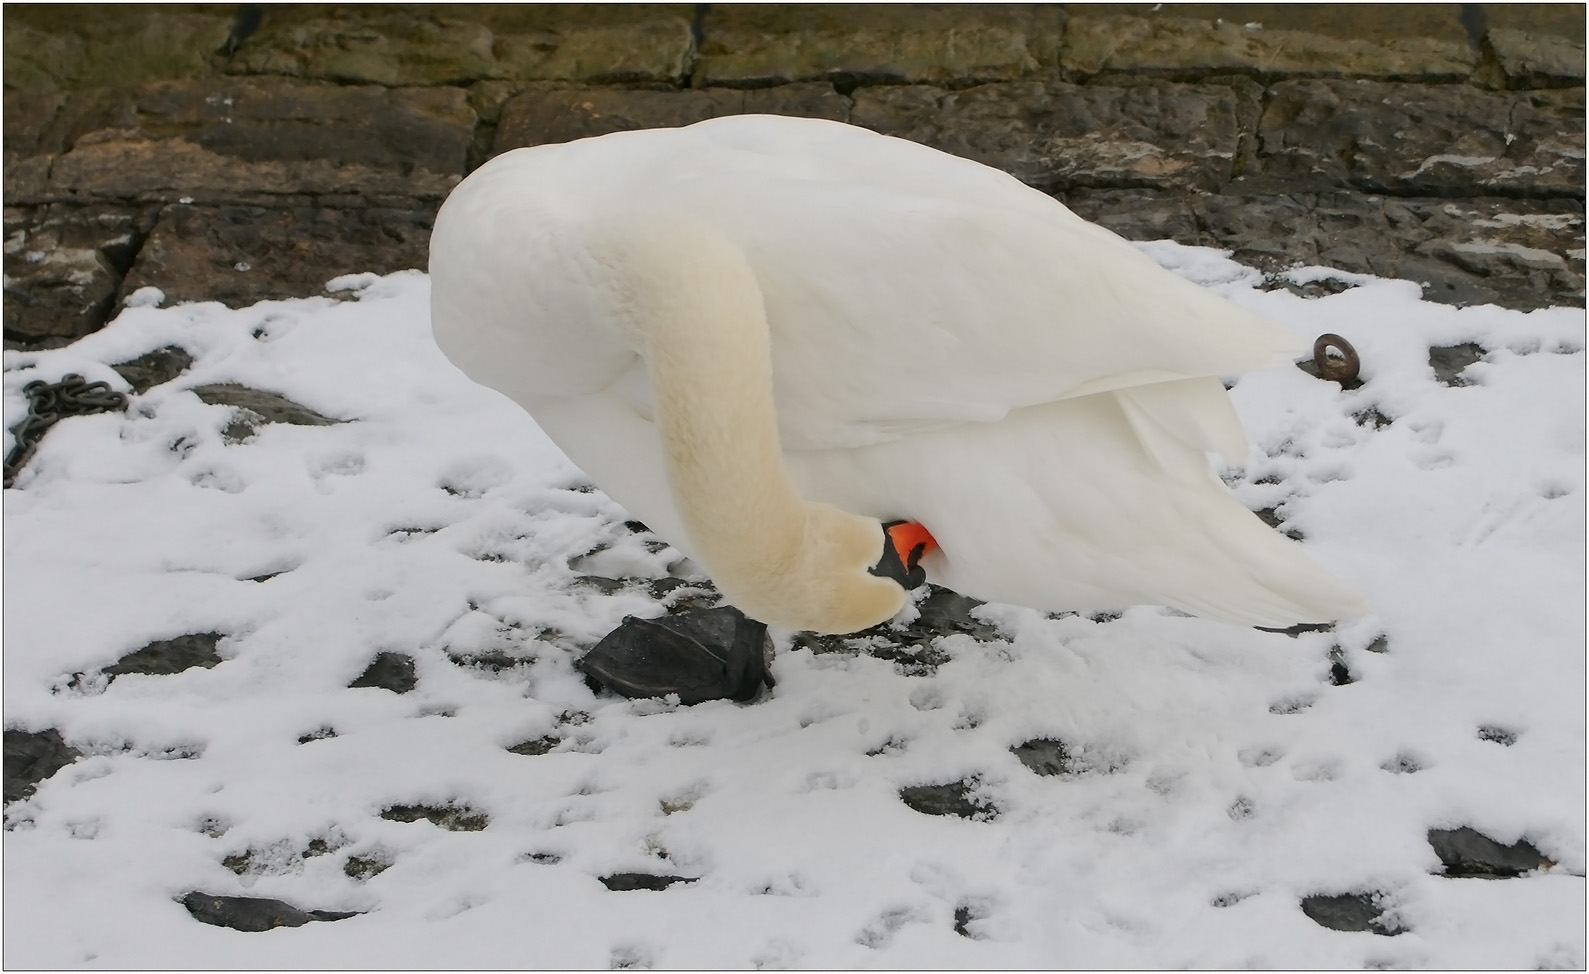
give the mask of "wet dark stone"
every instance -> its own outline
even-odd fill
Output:
[[[383,859],[374,857],[350,856],[343,868],[344,875],[361,882],[369,879],[391,867],[392,863]]]
[[[406,694],[418,686],[414,659],[406,654],[391,652],[380,652],[361,675],[347,686],[351,688],[370,687],[385,689],[398,694]]]
[[[1515,732],[1501,727],[1490,725],[1478,728],[1478,737],[1482,740],[1493,742],[1509,747],[1516,743],[1519,735]]]
[[[253,873],[266,874],[276,870],[273,865],[274,855],[267,855],[263,864],[257,867],[254,860],[259,850],[250,848],[242,852],[226,855],[221,862],[222,866],[241,876]],[[309,841],[299,855],[303,860],[333,853],[338,847],[326,838],[318,837]]]
[[[1387,416],[1376,407],[1370,407],[1353,413],[1351,418],[1360,426],[1367,426],[1372,425],[1376,430],[1384,428],[1392,424],[1393,419]]]
[[[1283,634],[1294,637],[1307,633],[1332,631],[1335,623],[1300,623],[1289,627],[1281,628],[1274,628],[1258,626],[1253,628],[1263,631]]]
[[[657,579],[646,580],[645,587],[651,597],[668,605],[670,614],[681,614],[716,608],[722,606],[722,597],[710,582],[688,580],[669,576]]]
[[[980,641],[991,641],[1001,639],[1001,634],[996,627],[977,620],[970,615],[971,610],[985,603],[979,600],[962,595],[949,589],[937,586],[930,586],[930,594],[918,605],[919,619],[912,626],[928,629],[934,634],[965,633]]]
[[[216,651],[216,647],[223,634],[215,632],[182,635],[171,639],[153,641],[144,647],[125,656],[102,672],[110,677],[132,674],[170,675],[195,667],[211,668],[223,661]]]
[[[969,939],[979,939],[970,932],[969,925],[973,920],[981,918],[974,914],[970,906],[962,904],[956,907],[953,917],[954,918],[953,927],[954,932]]]
[[[621,580],[602,576],[585,574],[576,576],[573,582],[574,585],[593,589],[602,594],[609,595],[622,591],[625,583]]]
[[[677,693],[681,704],[690,705],[718,698],[745,702],[754,699],[764,685],[772,685],[767,669],[773,649],[765,625],[749,618],[731,605],[650,619],[628,617],[574,664],[579,671],[609,690],[631,698],[659,697]]]
[[[1316,894],[1301,899],[1301,909],[1310,919],[1329,929],[1350,932],[1370,932],[1384,936],[1393,936],[1405,932],[1403,928],[1388,922],[1383,917],[1384,911],[1380,904],[1382,894],[1365,892],[1334,895]]]
[[[556,735],[547,735],[542,737],[525,741],[507,748],[512,753],[531,756],[543,755],[549,753],[563,742],[563,738]]]
[[[1030,770],[1041,776],[1063,775],[1072,772],[1071,757],[1064,743],[1056,739],[1039,738],[1030,740],[1011,748],[1012,753]]]
[[[499,650],[490,650],[476,653],[448,653],[448,659],[456,665],[475,668],[493,673],[497,673],[517,667],[531,665],[536,661],[536,657],[515,655]]]
[[[261,583],[284,574],[289,573],[285,570],[265,573],[259,575],[247,577],[241,580]]]
[[[1470,827],[1465,826],[1453,830],[1431,829],[1427,834],[1428,841],[1445,867],[1444,875],[1451,877],[1507,878],[1550,865],[1549,861],[1529,842],[1521,840],[1509,846],[1501,844]]]
[[[1469,381],[1463,378],[1461,374],[1466,367],[1483,359],[1486,351],[1482,346],[1471,342],[1447,347],[1430,347],[1429,352],[1429,363],[1435,374],[1436,379],[1444,384],[1454,387],[1469,385]]]
[[[1340,294],[1358,285],[1338,278],[1328,277],[1301,284],[1293,282],[1288,276],[1279,274],[1268,274],[1260,286],[1264,291],[1284,289],[1304,298],[1313,299]]]
[[[1280,715],[1289,715],[1299,713],[1311,707],[1316,701],[1312,696],[1295,696],[1280,699],[1269,707],[1269,713]]]
[[[1276,507],[1266,507],[1254,512],[1263,522],[1290,538],[1297,541],[1304,540],[1304,535],[1300,530],[1285,527],[1285,520],[1279,515]]]
[[[1423,763],[1411,754],[1399,753],[1392,758],[1380,765],[1381,769],[1394,774],[1416,774],[1424,769]]]
[[[281,927],[297,927],[313,921],[335,921],[359,915],[359,912],[349,912],[314,910],[306,911],[280,900],[264,898],[215,895],[196,891],[183,896],[181,903],[195,919],[208,924],[225,927],[245,932],[262,932]]]
[[[531,862],[542,865],[553,865],[561,862],[563,857],[559,854],[546,852],[540,852],[536,853],[526,853],[520,857],[520,861],[525,862]]]
[[[1331,649],[1329,656],[1331,662],[1330,675],[1330,683],[1335,686],[1343,686],[1356,682],[1346,664],[1344,651],[1339,645]]]
[[[696,878],[627,872],[598,877],[609,890],[618,891],[648,890],[657,891],[663,890],[675,884],[696,882]]]
[[[33,793],[37,785],[80,758],[83,754],[66,743],[57,729],[50,728],[39,732],[30,732],[8,729],[4,731],[4,801],[8,803],[28,797]]]
[[[807,632],[796,633],[793,642],[794,649],[808,649],[817,654],[837,652],[865,655],[893,662],[904,676],[929,676],[952,657],[934,644],[938,636],[964,632],[979,641],[991,641],[1003,638],[997,628],[970,617],[971,610],[985,603],[929,583],[927,597],[918,604],[919,617],[905,625],[885,623],[854,633],[843,635],[823,635]]]
[[[230,383],[194,387],[191,391],[207,404],[230,406],[237,410],[236,418],[223,430],[223,439],[229,443],[241,443],[249,439],[260,425],[276,423],[304,426],[323,426],[336,424],[342,421],[326,417],[278,394]]]
[[[328,726],[324,726],[302,735],[297,738],[297,744],[305,744],[312,741],[332,738],[338,736],[335,730]]]
[[[901,800],[912,809],[924,814],[937,815],[952,815],[969,819],[988,820],[996,815],[996,810],[984,800],[971,797],[977,784],[969,779],[945,784],[938,784],[904,787],[900,792]]]
[[[394,805],[384,809],[380,815],[382,819],[399,822],[414,822],[422,819],[449,831],[482,831],[489,825],[489,817],[486,813],[478,812],[467,806]]]
[[[669,603],[670,614],[679,614],[720,607],[721,596],[710,582],[685,579],[669,576],[655,579],[619,578],[585,574],[576,577],[574,584],[592,589],[606,595],[610,595],[629,589],[642,588],[654,599]]]
[[[1388,637],[1382,634],[1378,636],[1365,647],[1365,651],[1377,653],[1384,653],[1388,652]]]
[[[187,370],[193,363],[192,356],[179,346],[172,345],[156,349],[130,360],[110,366],[131,385],[133,394],[141,394],[156,386],[172,380]]]

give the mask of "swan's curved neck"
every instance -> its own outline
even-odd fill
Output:
[[[673,500],[696,552],[727,598],[748,614],[763,621],[803,629],[847,633],[888,619],[903,605],[903,589],[867,573],[881,551],[883,535],[878,521],[803,500],[793,485],[782,458],[774,399],[770,336],[761,292],[746,256],[725,238],[690,218],[672,217],[637,227],[625,225],[613,271],[620,288],[630,342],[646,361]]]

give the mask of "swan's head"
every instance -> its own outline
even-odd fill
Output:
[[[851,633],[889,620],[904,606],[907,585],[919,584],[920,570],[910,571],[922,547],[918,535],[894,536],[875,519],[854,515],[825,504],[807,503],[800,536],[780,550],[747,551],[729,562],[708,566],[724,595],[749,616],[771,624],[830,634]],[[904,576],[885,570],[889,562],[906,567]],[[904,538],[911,538],[911,546],[900,551]]]

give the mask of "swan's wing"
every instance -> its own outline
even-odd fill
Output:
[[[1016,410],[998,422],[949,428],[858,449],[809,451],[789,454],[790,470],[805,495],[877,518],[916,518],[932,530],[941,547],[922,560],[930,580],[974,597],[1054,610],[1095,611],[1141,603],[1168,604],[1193,613],[1246,625],[1283,626],[1359,615],[1364,609],[1357,593],[1316,565],[1305,549],[1254,517],[1210,471],[1203,452],[1173,436],[1133,437],[1138,425],[1118,393],[1105,393]]]
[[[898,139],[810,120],[735,118],[678,130],[695,139],[667,162],[665,201],[720,227],[745,249],[762,287],[772,332],[781,432],[789,449],[855,446],[966,421],[991,422],[1016,409],[1075,396],[1189,378],[1226,375],[1287,363],[1301,352],[1300,341],[1283,328],[1163,269],[1126,241],[1075,216],[1061,204],[1000,172]],[[1229,453],[1237,423],[1211,432],[1209,448]]]

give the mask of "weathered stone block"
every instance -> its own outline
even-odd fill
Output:
[[[1585,64],[1586,52],[1581,33],[1577,39],[1519,30],[1497,28],[1489,30],[1486,36],[1507,79],[1508,87],[1516,89],[1542,87],[1583,86],[1585,79]]]
[[[217,50],[228,36],[235,9],[225,5],[45,4],[8,4],[4,30],[4,79],[6,87],[43,89],[135,85],[149,80],[196,77],[209,73]]]
[[[61,207],[9,208],[5,212],[4,272],[5,276],[4,323],[6,348],[42,348],[63,346],[100,328],[113,309],[120,282],[152,221],[152,213],[124,207],[94,208]]]
[[[498,76],[513,80],[559,80],[601,82],[683,82],[694,47],[689,17],[675,16],[648,23],[606,27],[595,26],[561,30],[549,30],[498,37],[495,47],[498,59]]]
[[[435,212],[377,207],[356,208],[175,205],[163,208],[120,291],[123,296],[140,287],[156,286],[173,302],[215,300],[238,308],[261,300],[321,295],[327,281],[339,275],[361,272],[385,273],[427,267],[429,234]]]
[[[959,85],[1018,79],[1053,65],[1066,14],[1058,7],[995,5],[964,7],[928,5],[791,5],[715,5],[707,17],[693,77],[696,85],[766,86],[805,80],[832,81],[846,88],[859,83],[918,82]]]
[[[493,150],[497,154],[519,147],[566,142],[581,138],[635,129],[682,126],[710,118],[739,114],[760,113],[847,120],[850,102],[827,84],[806,83],[761,90],[714,88],[671,91],[539,86],[514,97],[502,107]]]
[[[1068,23],[1060,55],[1062,68],[1088,75],[1104,72],[1140,72],[1178,77],[1195,77],[1218,72],[1247,72],[1267,77],[1308,76],[1385,78],[1454,81],[1468,77],[1478,60],[1464,38],[1410,37],[1367,39],[1335,37],[1304,30],[1275,29],[1264,24],[1172,16],[1079,15],[1073,16]]]
[[[405,5],[376,7],[268,7],[260,30],[243,45],[226,69],[231,73],[284,75],[297,78],[395,86],[466,84],[485,79],[682,82],[693,43],[691,28],[692,8],[684,4],[670,7],[617,5],[607,10],[576,5],[526,5],[523,9],[438,5]]]
[[[449,87],[388,89],[372,86],[329,86],[263,79],[253,80],[160,82],[123,92],[98,90],[70,95],[37,138],[39,153],[55,152],[43,192],[50,199],[126,199],[174,202],[183,198],[203,202],[269,198],[289,193],[381,194],[440,199],[463,174],[476,120],[463,89]]]
[[[1273,84],[1260,125],[1260,176],[1293,190],[1324,190],[1348,187],[1396,194],[1457,197],[1491,195],[1584,197],[1584,126],[1583,89],[1497,94],[1462,85],[1435,86],[1354,81],[1296,81]]]
[[[462,84],[496,75],[492,31],[478,23],[386,7],[338,11],[338,15],[299,19],[291,9],[266,9],[260,30],[245,41],[226,67],[227,73],[279,75],[304,79],[393,86]]]
[[[1240,139],[1238,94],[1228,86],[1152,83],[1128,87],[1083,87],[1055,82],[1017,82],[953,91],[917,86],[876,87],[857,90],[851,121],[884,133],[906,138],[1010,172],[1028,184],[1051,191],[1081,188],[1180,188],[1217,189],[1229,180]]]

